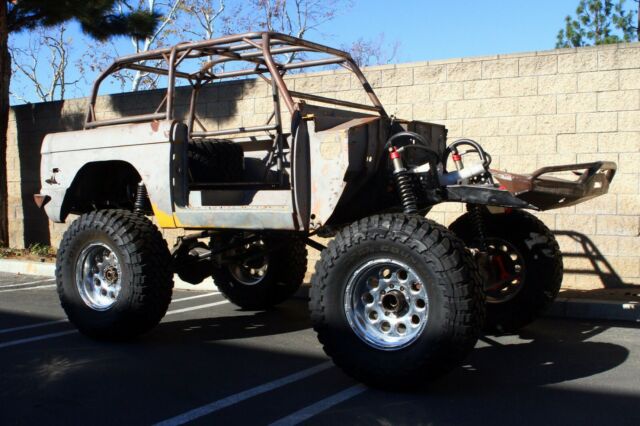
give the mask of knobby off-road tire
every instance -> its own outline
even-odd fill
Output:
[[[238,144],[227,141],[195,140],[197,141],[189,141],[188,152],[189,171],[193,182],[238,182],[242,180],[244,173],[244,155],[242,147]]]
[[[56,272],[57,290],[62,306],[71,322],[84,334],[98,339],[121,339],[133,337],[149,330],[159,323],[165,314],[172,297],[173,276],[169,269],[171,259],[167,245],[158,229],[144,216],[124,210],[101,210],[82,215],[72,223],[65,233],[57,255]]]
[[[388,388],[411,388],[416,387],[455,368],[473,348],[481,331],[484,314],[484,299],[476,265],[460,240],[445,228],[422,217],[396,214],[378,215],[363,219],[341,230],[322,253],[313,276],[310,297],[310,307],[312,322],[325,351],[341,369],[358,380],[371,385]],[[395,306],[405,306],[399,311],[387,313],[386,308],[394,309],[394,303],[401,299]],[[388,295],[395,291],[395,300]]]
[[[307,263],[307,251],[305,243],[299,238],[287,238],[283,240],[275,239],[268,239],[262,240],[269,250],[269,244],[277,248],[267,253],[266,257],[262,257],[253,264],[246,265],[241,261],[215,269],[212,275],[214,282],[225,298],[234,304],[244,309],[257,310],[267,309],[288,299],[298,290],[304,279]],[[261,270],[263,275],[258,275]]]
[[[555,237],[542,221],[527,212],[515,210],[508,213],[490,214],[487,210],[483,215],[486,238],[490,250],[508,255],[503,262],[503,267],[511,267],[515,268],[512,272],[516,278],[510,286],[500,291],[487,289],[487,330],[500,333],[515,332],[535,320],[555,299],[561,286],[563,274],[563,266],[562,255]],[[470,247],[478,248],[477,234],[471,217],[467,212],[451,224],[450,229]]]

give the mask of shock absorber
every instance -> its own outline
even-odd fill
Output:
[[[487,252],[488,247],[487,246],[485,228],[484,220],[483,215],[483,209],[480,205],[474,204],[468,204],[467,208],[472,220],[474,229],[476,233],[476,238],[478,242],[479,246],[478,248],[483,252]]]
[[[140,181],[137,186],[136,195],[134,205],[134,212],[139,213],[144,213],[147,197],[147,192],[146,187],[142,181]]]
[[[403,209],[404,214],[413,214],[417,213],[417,200],[414,191],[412,180],[402,161],[400,154],[395,147],[391,146],[389,149],[389,157],[393,165],[393,174]]]

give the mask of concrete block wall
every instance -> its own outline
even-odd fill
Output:
[[[493,157],[493,167],[525,174],[543,166],[601,160],[616,161],[619,168],[609,194],[580,205],[537,214],[555,232],[565,255],[565,287],[585,289],[616,286],[640,282],[640,43],[442,60],[365,68],[365,74],[390,114],[405,118],[442,123],[448,127],[450,141],[462,136],[477,139]],[[71,100],[63,102],[16,107],[12,113],[8,152],[11,244],[18,247],[40,239],[47,239],[55,246],[65,225],[48,225],[31,206],[31,195],[38,187],[38,151],[43,134],[80,127],[86,100]],[[199,109],[208,128],[213,129],[262,124],[273,110],[270,90],[259,81],[236,81],[210,89],[201,96]],[[287,77],[289,87],[295,90],[353,101],[366,102],[366,96],[355,77],[344,71],[328,71],[310,74],[294,74]],[[98,109],[105,118],[142,112],[140,105],[150,105],[161,95],[152,92],[101,97]],[[443,204],[434,208],[429,217],[448,225],[463,212],[463,205]],[[179,111],[184,111],[187,103],[186,93],[181,91],[176,102]]]

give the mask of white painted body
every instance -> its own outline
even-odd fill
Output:
[[[129,163],[137,170],[146,186],[151,200],[157,208],[170,214],[172,210],[171,183],[172,121],[161,121],[149,123],[117,125],[86,130],[49,134],[44,138],[41,150],[41,169],[42,185],[40,194],[48,196],[52,199],[44,205],[45,210],[50,219],[56,222],[62,222],[62,205],[66,193],[80,169],[84,166],[91,163],[117,160]]]

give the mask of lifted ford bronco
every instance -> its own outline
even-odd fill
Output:
[[[372,385],[404,387],[421,383],[455,368],[474,346],[482,327],[505,332],[514,331],[533,320],[556,297],[562,281],[562,257],[554,236],[542,222],[522,209],[545,210],[576,204],[607,192],[617,166],[611,162],[545,167],[525,176],[491,169],[491,156],[476,142],[465,138],[447,144],[444,126],[389,116],[360,69],[346,52],[281,34],[263,31],[188,43],[120,58],[96,80],[84,130],[46,135],[42,147],[42,190],[34,198],[54,222],[64,222],[69,214],[81,215],[67,229],[58,252],[56,276],[60,301],[71,322],[83,333],[96,338],[128,338],[147,331],[160,322],[171,300],[174,273],[195,285],[211,275],[219,289],[231,302],[245,309],[265,309],[290,297],[304,281],[308,245],[322,252],[311,281],[310,307],[313,324],[327,354],[347,373]],[[199,100],[198,94],[213,92],[223,79],[241,79],[249,75],[260,78],[245,83],[266,82],[273,107],[264,124],[224,128],[202,115],[204,101],[230,102],[213,98]],[[120,118],[103,118],[97,100],[100,85],[107,76],[127,68],[166,78],[167,87],[149,111]],[[363,89],[362,103],[290,90],[283,76],[290,70],[341,65],[353,74],[352,84]],[[465,202],[468,211],[447,229],[424,217],[431,207],[440,202]],[[149,216],[161,227],[191,230],[170,250]],[[184,117],[178,114],[180,94],[191,92]],[[309,237],[315,236],[333,238],[326,247]]]

